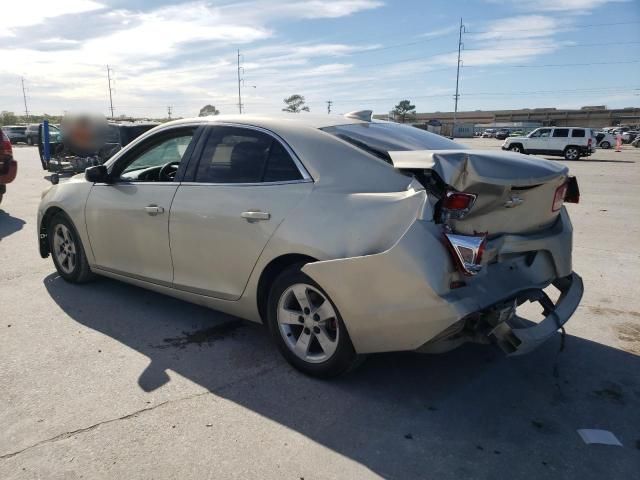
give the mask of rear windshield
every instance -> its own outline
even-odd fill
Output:
[[[355,146],[384,160],[391,163],[388,153],[390,151],[431,150],[462,149],[467,148],[444,137],[410,126],[393,123],[372,123],[349,124],[322,128],[322,130],[350,143]]]

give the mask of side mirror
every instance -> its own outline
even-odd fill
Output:
[[[107,183],[109,180],[109,175],[106,166],[102,165],[98,165],[96,166],[90,167],[85,170],[85,176],[86,180],[92,183]]]

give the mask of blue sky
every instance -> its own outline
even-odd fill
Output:
[[[640,100],[640,0],[465,0],[307,0],[179,1],[163,0],[33,0],[3,4],[0,20],[0,47],[3,59],[0,69],[0,110],[23,111],[20,77],[25,76],[30,111],[57,114],[67,110],[92,110],[108,113],[106,63],[112,66],[115,78],[114,105],[116,115],[163,116],[171,104],[175,116],[195,116],[200,107],[210,102],[224,113],[237,112],[236,49],[242,52],[244,75],[243,99],[246,111],[258,113],[280,111],[284,97],[294,93],[304,94],[312,111],[325,112],[327,100],[332,100],[334,113],[370,108],[379,113],[388,112],[400,99],[409,98],[420,111],[451,111],[453,107],[458,24],[462,16],[465,25],[460,110],[541,107],[579,107],[584,105],[639,106]]]

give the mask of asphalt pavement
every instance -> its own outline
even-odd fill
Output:
[[[538,478],[631,479],[640,476],[640,201],[640,149],[599,151],[591,158],[566,163],[579,180],[582,203],[568,206],[574,226],[574,268],[585,280],[585,298],[568,325],[564,351],[560,352],[560,335],[527,357],[506,358],[492,346],[470,345],[440,356],[403,353],[372,355],[356,372],[332,381],[313,380],[291,369],[276,351],[262,326],[108,279],[78,286],[65,283],[55,272],[51,259],[39,258],[35,221],[40,194],[48,183],[34,147],[15,147],[19,170],[0,208],[0,479],[124,478],[129,479],[349,479],[372,478],[497,479]],[[624,447],[586,445],[575,430],[582,428],[601,428],[613,432]],[[477,148],[499,148],[500,142],[490,139],[463,140]]]

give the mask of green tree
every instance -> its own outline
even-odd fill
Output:
[[[393,113],[401,118],[402,123],[405,123],[406,117],[409,116],[414,116],[416,113],[414,104],[413,106],[409,100],[403,100],[398,103],[394,108]]]
[[[18,123],[18,118],[13,112],[7,111],[3,111],[1,112],[0,113],[0,123],[3,125],[12,125]]]
[[[309,112],[310,111],[309,107],[305,105],[305,97],[297,94],[294,94],[289,97],[284,99],[284,102],[287,106],[281,110],[285,112],[296,113],[300,113],[301,111],[305,111]]]
[[[215,106],[208,104],[201,108],[199,114],[200,117],[211,115],[216,115],[220,114],[220,112]]]

